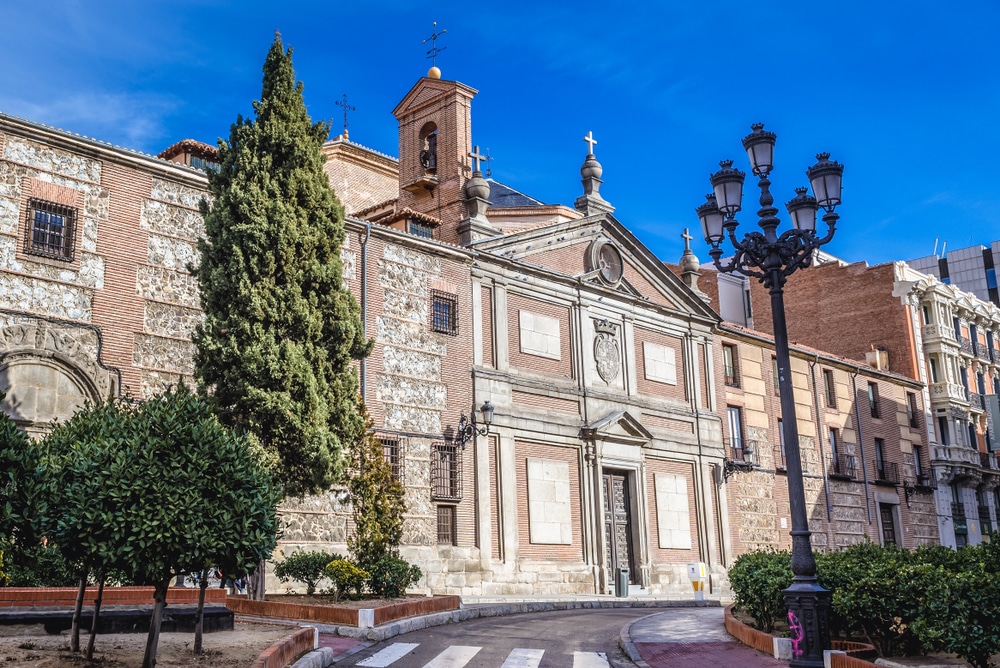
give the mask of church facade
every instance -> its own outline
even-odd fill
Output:
[[[393,110],[399,127],[399,158],[392,158],[340,137],[325,144],[326,174],[347,211],[343,281],[360,303],[366,334],[376,342],[372,355],[358,365],[361,390],[408,504],[402,555],[422,568],[421,591],[475,595],[612,593],[622,577],[631,589],[652,593],[690,593],[687,564],[707,563],[714,590],[725,584],[725,568],[745,549],[782,544],[781,505],[753,501],[778,498],[785,484],[775,467],[733,456],[729,407],[739,404],[749,413],[764,401],[748,385],[738,398],[727,380],[726,345],[739,345],[764,360],[767,340],[724,324],[697,283],[697,263],[673,272],[634,237],[600,193],[602,172],[591,135],[580,172],[583,190],[573,206],[545,204],[482,175],[473,139],[471,107],[476,91],[460,83],[430,77],[420,79]],[[153,158],[0,114],[0,388],[8,392],[2,408],[31,433],[42,433],[53,419],[64,419],[85,401],[125,391],[142,398],[193,376],[191,333],[201,317],[195,281],[187,271],[203,228],[197,205],[208,189],[202,166],[212,161],[211,147],[185,141]],[[329,494],[284,502],[282,550],[321,549],[345,553],[351,515],[338,489]],[[815,529],[830,546],[887,535],[869,527],[852,506],[845,538],[830,528],[833,514],[814,512]],[[886,395],[903,396],[920,384],[855,366],[854,370],[887,384]],[[916,514],[896,510],[897,531],[908,536]],[[728,476],[736,459],[756,477]],[[829,479],[817,448],[815,477]]]

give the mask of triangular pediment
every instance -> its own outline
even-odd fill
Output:
[[[634,417],[627,411],[619,411],[610,414],[584,427],[582,431],[583,437],[589,440],[608,442],[614,442],[640,446],[649,442],[652,438],[651,433]]]
[[[392,113],[398,119],[416,111],[438,100],[443,96],[460,95],[471,98],[479,92],[474,89],[458,82],[424,77],[419,80],[396,106]]]
[[[580,282],[600,290],[608,290],[653,304],[718,321],[718,315],[698,296],[674,274],[643,244],[609,213],[541,226],[487,239],[473,244],[476,251],[517,262],[520,268],[533,268],[544,273],[561,275],[566,279]],[[595,249],[607,243],[620,255],[622,267],[619,280],[609,280],[598,271]]]

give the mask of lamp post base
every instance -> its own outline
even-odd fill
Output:
[[[791,586],[784,591],[784,600],[788,610],[789,634],[792,645],[792,659],[789,665],[793,668],[820,668],[824,666],[824,650],[830,647],[828,616],[831,595],[829,591],[818,585],[814,577],[796,577]]]

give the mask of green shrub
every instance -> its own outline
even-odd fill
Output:
[[[369,578],[369,573],[345,559],[339,558],[328,563],[325,568],[326,577],[330,579],[333,584],[332,591],[335,601],[339,601],[341,597],[360,597],[366,582]]]
[[[369,589],[374,595],[384,598],[395,598],[405,595],[406,589],[419,580],[422,575],[421,570],[417,567],[400,558],[389,556],[384,556],[370,567]]]
[[[23,548],[7,543],[4,552],[4,566],[8,585],[16,587],[63,587],[79,585],[80,575],[66,561],[58,546],[51,542],[47,544]]]
[[[282,561],[276,564],[274,568],[274,574],[282,582],[293,581],[305,584],[307,596],[315,594],[318,583],[326,577],[325,567],[332,561],[341,559],[340,555],[321,551],[308,551],[299,550],[288,556]]]
[[[832,590],[832,607],[836,616],[850,628],[862,631],[881,656],[895,656],[920,653],[920,643],[910,626],[919,614],[919,602],[921,589],[926,586],[927,568],[917,569],[914,554],[903,549],[892,547],[881,547],[867,541],[828,556],[822,560],[823,570],[819,578],[821,583]]]
[[[955,653],[976,668],[989,668],[991,656],[1000,652],[1000,626],[997,622],[1000,617],[1000,589],[993,574],[980,567],[973,566],[958,573],[946,572],[943,568],[926,565],[932,576],[925,578],[926,588],[921,603],[920,616],[912,623],[913,631],[923,644],[924,650]]]
[[[736,559],[729,571],[729,577],[734,596],[734,602],[737,608],[752,617],[757,629],[770,633],[773,629],[776,620],[786,618],[786,609],[783,599],[783,591],[792,583],[791,556],[788,551],[759,551],[745,554]]]

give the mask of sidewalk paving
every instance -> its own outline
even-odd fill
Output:
[[[725,631],[723,608],[677,608],[639,619],[623,628],[621,635],[621,644],[632,660],[641,668],[716,668],[720,666],[738,666],[742,668],[760,668],[787,667],[787,663],[761,653],[738,642]]]

